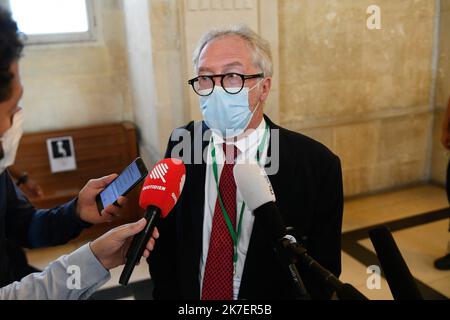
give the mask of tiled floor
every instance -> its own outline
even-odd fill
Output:
[[[437,186],[426,185],[388,193],[362,197],[346,201],[344,211],[343,232],[345,232],[386,222],[400,219],[448,207],[445,190]],[[403,256],[413,275],[428,286],[436,290],[450,298],[450,271],[438,271],[433,268],[434,259],[444,254],[450,235],[448,231],[448,220],[441,220],[398,231],[393,234]],[[350,255],[342,252],[342,271],[341,280],[352,284],[370,299],[393,299],[387,283],[383,278],[381,282],[381,289],[369,290],[366,284],[368,276],[366,266]],[[36,250],[30,250],[27,254],[31,264],[42,269],[47,263],[65,253],[72,251],[83,243],[72,243],[61,247]],[[146,262],[142,261],[140,265],[136,267],[130,282],[148,279],[149,275]],[[112,270],[112,278],[102,289],[117,286],[122,267]],[[365,239],[358,242],[368,249],[374,251],[369,239]]]
[[[444,189],[439,187],[427,185],[389,193],[365,197],[346,201],[344,212],[343,230],[344,232],[404,218],[449,207]],[[426,224],[394,232],[393,236],[412,274],[423,283],[450,298],[450,271],[439,271],[433,268],[433,261],[444,254],[450,237],[448,230],[448,219]],[[367,267],[348,254],[343,253],[342,258],[343,271],[341,276],[341,280],[352,284],[370,299],[393,299],[386,281],[382,278],[381,289],[369,290],[366,283],[368,278]],[[371,251],[376,252],[368,238],[358,242]]]
[[[450,298],[450,271],[445,272],[433,269],[433,263],[436,258],[442,255],[446,247],[446,239],[448,239],[448,220],[440,221],[396,232],[393,235],[406,263],[414,277],[443,294]],[[365,240],[360,243],[373,252],[374,250],[370,240]]]
[[[346,201],[344,209],[343,232],[403,218],[447,207],[448,203],[446,198],[445,189],[431,185],[425,185],[397,191],[362,197]]]

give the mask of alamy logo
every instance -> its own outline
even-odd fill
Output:
[[[167,164],[163,163],[156,165],[154,169],[152,171],[150,175],[151,178],[154,179],[161,179],[165,184],[166,182],[165,177],[167,173],[169,168]]]
[[[380,30],[382,29],[381,22],[381,8],[377,5],[370,5],[367,9],[367,14],[371,14],[370,15],[367,20],[367,28],[370,30]]]
[[[372,265],[367,268],[367,274],[371,274],[370,275],[367,280],[366,284],[368,289],[371,290],[377,289],[377,290],[381,289],[381,270],[379,266],[375,265]]]
[[[181,128],[174,130],[171,136],[171,141],[174,145],[170,152],[170,158],[181,159],[185,165],[196,164],[202,165],[203,164],[212,165],[210,145],[211,141],[211,130],[204,130],[203,132],[202,126],[198,126],[199,122],[197,122],[193,132],[189,130]],[[278,173],[280,162],[280,129],[271,129],[266,143],[267,153],[264,157],[264,151],[263,151],[260,164],[263,166],[268,176],[275,175]],[[249,161],[254,161],[254,159],[245,158],[236,162],[245,163]],[[249,141],[244,139],[245,146],[250,146]],[[256,130],[250,129],[246,133],[250,133]]]
[[[73,290],[75,289],[80,290],[81,288],[81,271],[79,266],[74,265],[70,265],[67,269],[67,274],[70,274],[66,282],[66,285],[69,290]]]

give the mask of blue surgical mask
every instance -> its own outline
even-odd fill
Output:
[[[262,80],[250,89],[245,87],[237,94],[229,94],[221,86],[216,86],[212,94],[208,96],[200,96],[200,107],[204,120],[208,127],[214,131],[217,131],[222,137],[227,138],[236,137],[243,133],[248,126],[254,114],[259,107],[260,102],[256,107],[252,113],[249,104],[249,92],[259,85]]]

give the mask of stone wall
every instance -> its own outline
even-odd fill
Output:
[[[129,89],[124,20],[121,0],[102,0],[95,2],[98,32],[96,40],[91,42],[47,45],[35,45],[27,46],[24,53],[24,57],[21,61],[21,73],[25,91],[22,104],[26,111],[25,131],[29,132],[114,122],[133,119],[132,102]]]
[[[97,41],[78,44],[27,47],[22,64],[22,75],[26,90],[23,105],[30,110],[26,122],[26,132],[107,122],[131,120],[136,122],[145,136],[143,144],[150,160],[160,158],[172,129],[200,116],[186,82],[192,73],[189,49],[211,25],[213,20],[222,26],[225,21],[246,20],[271,41],[276,59],[275,89],[267,109],[284,126],[319,140],[341,157],[343,169],[345,194],[349,196],[393,188],[434,179],[442,184],[447,160],[446,152],[439,143],[442,112],[450,93],[450,25],[450,0],[379,0],[375,3],[381,8],[381,30],[368,30],[366,23],[369,14],[365,11],[374,1],[364,0],[237,0],[233,2],[216,0],[146,0],[147,39],[141,47],[139,29],[132,17],[127,23],[125,8],[133,9],[132,1],[140,7],[139,0],[103,0],[95,2],[99,33]],[[435,73],[433,56],[440,59]],[[215,19],[223,14],[230,19]],[[440,27],[440,39],[435,37]]]
[[[428,176],[429,162],[429,142],[432,129],[433,113],[430,107],[430,93],[432,89],[432,71],[433,37],[436,8],[434,1],[382,0],[376,2],[381,10],[382,30],[369,30],[365,23],[369,16],[366,11],[373,1],[362,0],[324,1],[304,0],[280,0],[279,4],[281,80],[280,113],[282,124],[319,140],[340,156],[342,161],[345,192],[347,196],[386,189],[426,180]]]
[[[440,30],[439,53],[439,63],[436,87],[435,118],[433,138],[432,178],[435,181],[441,184],[445,184],[446,171],[449,153],[441,144],[441,139],[443,116],[449,100],[450,98],[450,0],[441,0]]]

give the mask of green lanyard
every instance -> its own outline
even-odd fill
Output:
[[[243,202],[240,212],[238,226],[236,233],[234,229],[230,218],[224,206],[222,198],[220,194],[219,186],[218,169],[216,158],[216,151],[213,138],[211,136],[212,148],[211,154],[212,158],[212,164],[214,176],[216,184],[218,197],[220,206],[227,225],[228,229],[233,241],[234,249],[233,261],[234,267],[234,274],[236,271],[236,265],[238,258],[238,251],[237,249],[240,238],[243,214],[245,209],[245,202]],[[259,164],[260,161],[260,157],[264,149],[268,135],[269,130],[269,126],[267,123],[261,144],[258,147],[256,158]]]

